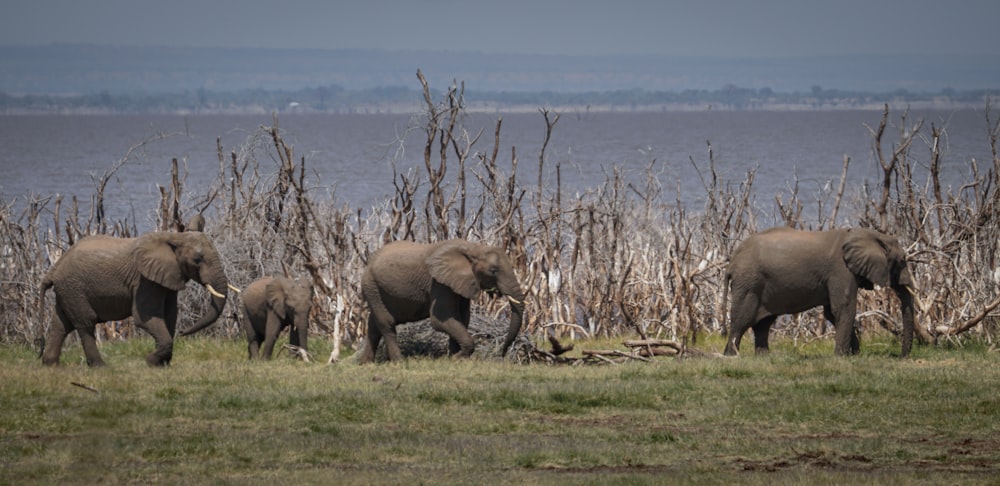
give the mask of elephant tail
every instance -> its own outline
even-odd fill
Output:
[[[45,313],[46,293],[54,284],[52,279],[49,274],[46,274],[41,283],[38,299],[38,323],[36,337],[33,342],[38,349],[38,359],[42,357],[45,345]]]
[[[721,333],[723,338],[728,338],[729,332],[729,317],[727,313],[728,305],[728,296],[732,277],[732,273],[727,265],[722,284],[723,288],[722,293],[721,307],[718,311],[718,315],[720,320]]]

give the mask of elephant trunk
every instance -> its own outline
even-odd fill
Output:
[[[907,357],[911,350],[915,325],[914,295],[911,286],[903,286],[894,289],[901,303],[902,319],[902,325],[903,327],[901,339],[901,357]]]
[[[505,356],[511,345],[520,331],[523,322],[524,306],[524,295],[516,281],[506,286],[501,283],[500,288],[501,293],[506,296],[510,302],[511,317],[507,333],[501,351],[501,356]]]
[[[229,288],[227,279],[223,272],[222,276],[217,276],[209,281],[203,283],[212,296],[210,307],[206,313],[191,327],[180,332],[181,337],[193,334],[207,327],[215,322],[221,315],[227,300],[227,293]]]
[[[900,301],[902,318],[901,353],[901,357],[907,357],[911,351],[914,332],[915,330],[915,301],[919,301],[914,289],[914,279],[912,274],[905,265],[900,272],[893,278],[892,287]]]

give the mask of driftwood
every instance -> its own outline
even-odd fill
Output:
[[[994,301],[987,305],[980,313],[961,324],[956,326],[945,326],[942,334],[946,336],[954,336],[965,332],[979,324],[983,320],[994,310],[1000,305],[1000,295]]]
[[[299,358],[305,362],[309,363],[314,361],[311,354],[303,348],[289,344],[284,344],[279,350],[278,355],[282,351],[287,350],[290,356],[294,358]]]
[[[99,395],[100,391],[99,390],[95,388],[85,384],[77,382],[71,382],[70,381],[71,385],[79,387],[85,389],[94,393],[98,393]]]
[[[700,350],[675,341],[656,339],[644,339],[640,340],[627,340],[623,343],[629,350],[607,349],[581,350],[581,357],[568,357],[555,353],[566,349],[553,343],[553,353],[533,346],[529,343],[523,343],[517,352],[523,361],[553,364],[568,364],[574,366],[585,364],[619,364],[634,361],[653,362],[655,357],[662,356],[679,358],[696,357],[717,357],[721,355]],[[550,343],[554,340],[550,337]]]

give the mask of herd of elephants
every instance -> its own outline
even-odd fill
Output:
[[[182,232],[153,232],[134,238],[91,236],[79,240],[60,257],[43,278],[40,290],[40,315],[44,315],[47,290],[54,290],[55,313],[42,347],[41,359],[44,365],[57,365],[66,336],[76,330],[89,366],[105,365],[98,348],[95,331],[97,323],[133,318],[136,325],[153,336],[156,348],[145,358],[151,367],[170,364],[178,316],[178,293],[191,280],[203,285],[212,296],[208,311],[192,326],[179,332],[189,336],[213,324],[222,313],[230,288],[221,256],[203,229],[205,220],[192,220]],[[855,324],[858,288],[891,287],[900,299],[902,316],[901,356],[909,355],[914,329],[914,282],[903,249],[895,238],[872,230],[858,228],[815,231],[773,228],[746,238],[729,257],[723,302],[731,300],[726,355],[737,355],[743,333],[753,328],[756,353],[767,353],[769,329],[779,315],[796,313],[820,306],[835,329],[835,354],[855,354],[860,350]],[[509,258],[501,248],[460,239],[424,244],[401,240],[384,245],[369,261],[360,284],[369,312],[366,343],[358,358],[359,364],[371,363],[383,338],[390,361],[403,360],[394,328],[400,324],[428,319],[434,329],[448,334],[450,354],[470,357],[476,345],[469,331],[470,300],[483,291],[509,299],[510,321],[500,353],[505,356],[522,327],[526,299]],[[249,357],[270,359],[278,333],[290,327],[289,343],[306,350],[312,294],[311,284],[303,279],[264,277],[243,289],[241,326],[247,335]]]

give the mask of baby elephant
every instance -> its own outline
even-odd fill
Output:
[[[294,280],[282,277],[264,277],[246,287],[242,294],[244,317],[242,325],[247,335],[249,359],[257,359],[261,353],[264,359],[271,359],[275,342],[279,333],[286,327],[291,327],[289,339],[291,345],[307,350],[308,319],[312,301],[312,287],[310,283],[299,279]]]

